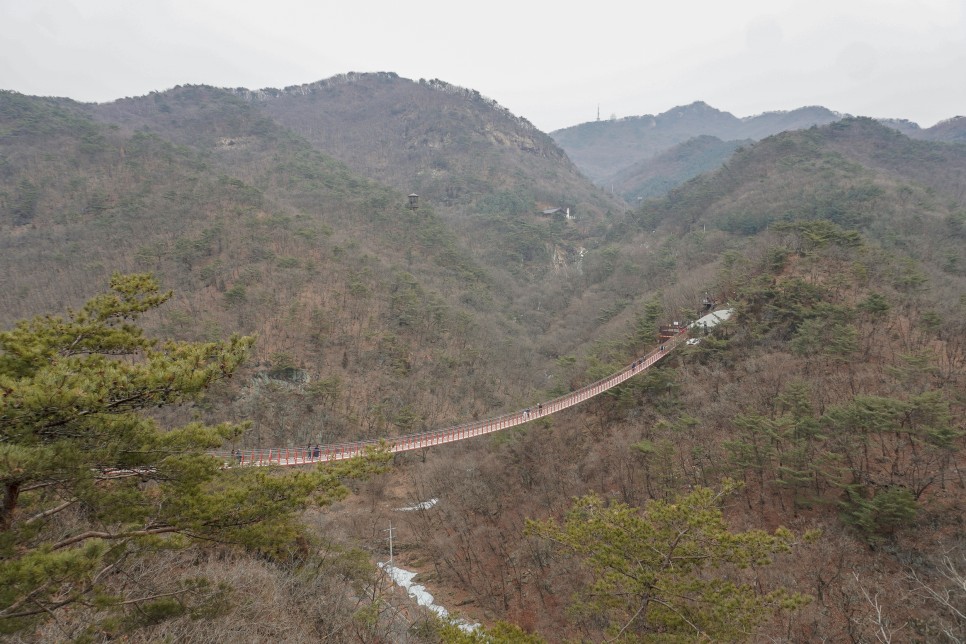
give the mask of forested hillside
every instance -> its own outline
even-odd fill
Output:
[[[415,191],[436,204],[461,206],[469,213],[482,206],[479,202],[501,192],[520,200],[518,215],[535,209],[533,204],[574,205],[590,218],[615,205],[578,178],[576,169],[550,137],[480,93],[436,80],[411,81],[392,74],[348,74],[315,83],[288,88],[278,92],[238,92],[260,106],[268,114],[322,150],[366,176],[405,191]]]
[[[762,592],[798,591],[810,597],[760,630],[758,636],[799,641],[941,640],[962,638],[964,483],[966,283],[963,271],[963,202],[955,197],[962,147],[930,144],[930,158],[945,170],[929,188],[916,180],[913,161],[905,172],[896,160],[928,149],[868,120],[852,120],[823,128],[773,137],[743,151],[724,167],[613,223],[608,249],[614,270],[592,291],[626,299],[624,307],[596,309],[599,322],[609,321],[608,340],[588,345],[576,362],[562,356],[558,365],[586,364],[576,382],[609,371],[653,341],[653,324],[663,318],[685,316],[703,292],[734,307],[737,314],[720,333],[684,350],[676,359],[578,412],[493,441],[482,461],[475,446],[457,447],[413,469],[415,499],[439,498],[433,510],[408,515],[409,541],[396,542],[408,560],[428,571],[426,578],[482,617],[506,617],[553,640],[566,636],[595,640],[620,632],[629,640],[659,638],[663,618],[639,619],[646,588],[595,586],[621,595],[622,601],[607,605],[590,582],[607,583],[606,571],[648,556],[609,542],[611,533],[590,531],[592,500],[575,507],[577,523],[536,527],[527,520],[549,517],[562,521],[575,496],[594,495],[668,517],[654,499],[695,503],[682,493],[702,485],[720,489],[730,478],[743,484],[723,505],[731,528],[792,529],[791,554],[776,554],[778,566],[755,568],[752,576]],[[590,544],[605,544],[613,558],[602,568]],[[368,490],[375,502],[393,497],[391,487]],[[687,615],[702,618],[698,601]]]
[[[933,141],[956,143],[963,143],[966,139],[966,117],[960,115],[939,122],[928,128],[922,128],[916,123],[904,119],[882,120],[883,124],[898,130],[911,138]]]
[[[776,133],[827,124],[839,119],[843,116],[822,107],[807,107],[787,112],[770,112],[742,119],[698,101],[689,105],[675,107],[661,114],[637,116],[585,123],[556,131],[550,134],[585,174],[600,185],[608,186],[615,175],[636,163],[653,158],[675,146],[698,136],[713,136],[725,141],[749,139],[757,140]]]
[[[751,143],[751,140],[725,141],[709,135],[701,135],[670,148],[649,159],[643,160],[623,169],[611,177],[609,188],[630,202],[664,196],[668,192],[700,174],[714,170],[725,162],[738,148]]]
[[[319,391],[283,414],[266,412],[251,440],[297,442],[383,433],[397,421],[407,426],[456,414],[438,395],[417,403],[420,380],[451,361],[456,364],[477,352],[479,339],[491,331],[473,319],[498,293],[493,282],[428,207],[417,214],[405,209],[406,197],[365,180],[267,120],[224,91],[185,88],[173,96],[201,115],[193,126],[189,116],[179,117],[184,129],[203,131],[193,147],[173,143],[154,133],[101,125],[86,118],[79,108],[5,94],[5,161],[3,274],[9,285],[2,293],[5,320],[73,305],[103,285],[112,271],[148,270],[179,291],[176,300],[153,325],[159,331],[193,339],[218,337],[236,331],[261,335],[250,367],[265,373],[304,371]],[[266,387],[252,387],[242,403],[256,409],[267,408]],[[483,380],[470,386],[482,399],[492,395],[492,381]],[[401,382],[415,394],[405,401],[387,392]],[[223,139],[229,133],[238,140],[229,146]]]
[[[278,91],[236,92],[326,154],[338,159],[362,175],[406,193],[415,192],[440,215],[457,235],[466,241],[466,249],[502,281],[514,283],[517,297],[522,297],[531,280],[548,278],[547,267],[560,269],[576,264],[604,216],[624,210],[622,201],[592,187],[550,137],[480,93],[435,79],[414,81],[387,74],[350,74]],[[540,214],[560,209],[556,215]]]
[[[180,288],[178,302],[158,328],[191,337],[210,337],[234,331],[261,333],[254,364],[268,373],[296,369],[327,381],[316,398],[325,401],[324,423],[310,404],[305,414],[267,414],[267,437],[294,442],[348,437],[362,425],[367,436],[454,420],[467,411],[442,405],[436,394],[417,404],[418,390],[453,389],[449,369],[463,369],[468,387],[456,399],[477,398],[472,414],[513,400],[495,374],[515,373],[526,382],[528,371],[515,360],[497,368],[477,364],[482,345],[506,345],[506,356],[529,355],[529,338],[544,329],[554,293],[566,293],[571,276],[579,277],[580,247],[592,240],[587,232],[605,213],[587,208],[576,221],[538,214],[550,201],[538,199],[535,183],[596,194],[545,136],[473,94],[432,89],[395,78],[363,78],[347,84],[353,89],[388,80],[392,88],[414,86],[429,97],[462,101],[464,113],[482,119],[497,115],[512,129],[490,126],[487,143],[449,146],[447,158],[477,158],[489,149],[493,189],[455,207],[435,202],[431,188],[416,212],[407,208],[406,193],[386,188],[336,162],[234,91],[190,86],[99,107],[4,94],[6,183],[1,198],[10,235],[4,237],[5,275],[20,275],[4,309],[7,321],[41,310],[57,310],[80,300],[115,270],[149,270]],[[503,150],[506,140],[522,127],[545,147],[546,162],[571,179],[549,183],[539,167],[521,171],[521,160]],[[373,366],[387,366],[381,379],[406,382],[407,402],[367,375],[364,383],[352,382]],[[412,145],[416,159],[397,167],[417,177],[433,143]],[[548,297],[533,310],[527,286],[539,276]],[[30,275],[57,275],[32,289]],[[437,122],[441,132],[460,133],[462,128]],[[299,426],[299,436],[286,436],[283,427]],[[442,381],[417,386],[423,377]],[[613,206],[599,195],[586,197]],[[534,153],[514,147],[519,156]]]
[[[470,90],[384,75],[351,75],[276,92],[184,87],[102,106],[0,93],[0,316],[6,329],[19,319],[78,307],[118,272],[150,272],[175,295],[140,321],[152,336],[215,342],[236,332],[257,337],[232,381],[216,379],[206,398],[158,410],[152,417],[163,426],[250,420],[223,447],[290,446],[399,435],[532,405],[607,375],[656,346],[659,324],[696,319],[706,299],[736,311],[729,323],[607,394],[569,411],[493,436],[394,458],[388,471],[347,482],[352,496],[320,495],[324,510],[294,501],[301,527],[283,552],[225,539],[169,550],[151,541],[85,602],[56,607],[58,617],[15,635],[24,641],[68,639],[318,641],[457,641],[460,636],[408,604],[372,566],[388,557],[387,529],[392,522],[396,562],[414,569],[444,604],[512,641],[605,640],[954,641],[963,639],[966,497],[966,146],[915,140],[865,118],[767,137],[737,150],[725,164],[633,209],[592,188],[548,137]],[[106,599],[110,592],[150,578],[152,593],[179,598],[151,610]],[[87,521],[115,519],[77,510],[42,524],[64,544]],[[569,205],[576,219],[542,212]],[[37,518],[17,533],[28,544]],[[420,193],[419,209],[408,209],[408,192]]]
[[[342,165],[232,92],[206,87],[186,87],[106,106],[81,105],[67,100],[30,98],[7,91],[0,96],[0,216],[4,327],[33,314],[62,312],[104,289],[112,272],[149,271],[177,293],[159,312],[148,311],[144,321],[149,333],[189,340],[216,340],[237,332],[258,336],[238,379],[215,386],[204,404],[171,408],[159,414],[170,424],[196,419],[248,421],[251,427],[231,440],[231,447],[290,446],[393,435],[455,422],[521,402],[549,359],[535,355],[530,338],[543,322],[528,315],[533,307],[524,289],[509,288],[508,280],[581,274],[575,255],[564,252],[568,237],[580,238],[593,219],[581,224],[540,216],[541,203],[530,201],[495,218],[493,249],[467,247],[424,195],[417,211],[408,208],[406,193],[382,186]],[[324,583],[349,580],[361,589],[372,582],[373,571],[356,559],[355,544],[328,537],[323,554],[348,567]],[[332,597],[339,614],[305,626],[313,638],[329,619],[349,619],[365,598]],[[273,562],[264,575],[281,574],[275,582],[287,585],[300,570]],[[242,596],[239,611],[252,601],[250,579],[229,582]],[[87,614],[72,612],[70,629],[83,628]],[[209,576],[214,580],[231,573],[214,562]],[[140,562],[145,566],[165,565],[162,558]],[[563,171],[573,172],[558,152]],[[485,348],[498,348],[483,360]]]
[[[657,115],[636,116],[585,123],[555,131],[551,135],[583,172],[599,185],[630,200],[658,196],[698,174],[709,171],[721,165],[734,149],[748,140],[756,141],[769,136],[831,123],[846,116],[815,105],[785,112],[769,112],[741,119],[699,101],[686,106],[680,106]],[[881,123],[914,139],[938,142],[963,143],[966,118],[957,116],[925,128],[905,119],[881,119]],[[708,137],[720,138],[721,144],[711,146]]]

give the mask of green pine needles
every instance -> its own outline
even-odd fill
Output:
[[[726,527],[720,506],[721,495],[707,488],[699,488],[670,502],[653,500],[640,510],[618,502],[606,503],[595,495],[578,499],[563,522],[529,522],[528,532],[552,540],[577,557],[592,579],[573,607],[576,614],[605,621],[610,641],[685,642],[704,641],[741,641],[749,638],[776,610],[793,609],[808,602],[809,597],[780,588],[766,594],[758,588],[753,578],[740,574],[746,569],[768,565],[776,554],[790,551],[796,538],[783,527],[773,533],[757,530],[733,532]]]
[[[97,296],[65,317],[46,316],[24,321],[0,335],[0,633],[17,631],[71,609],[85,609],[103,617],[137,607],[142,615],[153,614],[164,603],[164,614],[189,611],[199,583],[142,578],[130,573],[138,561],[162,549],[219,546],[239,547],[271,557],[284,556],[306,541],[296,513],[311,503],[327,503],[347,495],[343,479],[363,476],[384,466],[388,455],[374,452],[356,461],[310,471],[286,471],[264,468],[224,468],[221,462],[205,453],[242,432],[245,426],[233,424],[163,427],[146,410],[195,400],[215,382],[232,376],[250,350],[255,338],[234,336],[221,342],[160,341],[147,338],[135,321],[170,298],[150,275],[114,275],[109,292]]]

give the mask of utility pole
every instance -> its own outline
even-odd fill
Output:
[[[391,569],[393,566],[393,528],[390,520],[388,530],[383,530],[389,533],[389,538],[388,536],[389,544],[389,554],[390,552],[389,565]]]

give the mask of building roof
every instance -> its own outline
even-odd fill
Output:
[[[734,311],[732,308],[728,308],[712,312],[698,319],[698,320],[691,324],[691,327],[706,328],[711,328],[729,319],[732,315]]]

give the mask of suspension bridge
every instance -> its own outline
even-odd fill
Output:
[[[359,456],[369,447],[382,445],[392,453],[411,451],[465,440],[506,429],[557,413],[604,393],[656,364],[688,338],[687,328],[681,328],[659,346],[619,371],[565,395],[513,412],[490,418],[425,432],[389,438],[321,445],[303,448],[276,448],[246,449],[212,452],[213,456],[224,459],[227,464],[235,466],[298,466],[344,460]]]

